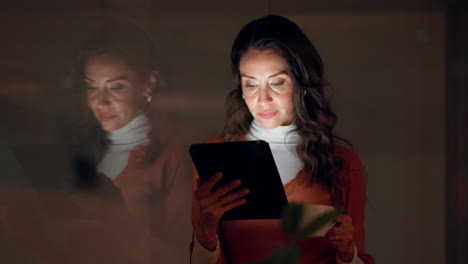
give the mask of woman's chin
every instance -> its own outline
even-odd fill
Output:
[[[273,129],[282,126],[288,126],[292,124],[292,121],[284,122],[283,122],[276,120],[256,120],[261,126],[262,128],[267,129]]]
[[[123,125],[116,124],[112,122],[113,123],[109,122],[100,122],[101,127],[104,131],[109,132],[111,132],[117,130],[123,126]]]
[[[262,128],[267,129],[272,129],[277,127],[280,126],[280,123],[276,122],[272,120],[256,120],[261,126]]]

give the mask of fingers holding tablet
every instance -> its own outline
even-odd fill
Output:
[[[202,214],[205,211],[215,212],[216,214],[221,216],[227,211],[233,208],[241,205],[245,203],[245,199],[238,199],[248,194],[249,192],[248,188],[244,188],[234,191],[237,188],[241,185],[241,181],[238,179],[232,181],[225,185],[220,187],[216,190],[212,190],[215,185],[220,181],[223,176],[222,173],[219,172],[215,174],[208,180],[205,183],[201,184],[195,193],[195,199],[197,200]]]
[[[216,197],[221,197],[227,194],[233,190],[241,185],[241,181],[239,179],[235,179],[225,185],[220,187],[215,191],[214,190],[214,195],[218,196]],[[218,173],[214,175],[221,175],[222,178],[222,173]]]
[[[198,223],[197,234],[197,238],[204,247],[208,249],[213,248],[213,240],[216,241],[216,231],[219,224],[220,220],[224,213],[234,208],[242,205],[246,203],[246,199],[239,199],[250,193],[246,187],[239,190],[233,191],[241,185],[241,181],[237,179],[232,181],[225,185],[220,187],[216,190],[212,191],[213,188],[223,177],[221,173],[217,173],[204,183],[202,183],[194,194],[200,208],[200,217]]]
[[[200,185],[194,194],[196,200],[203,200],[206,198],[211,196],[214,197],[211,192],[212,188],[221,180],[222,176],[222,174],[220,173],[216,173],[204,183]]]
[[[223,206],[228,208],[230,208],[225,211],[227,211],[237,206],[231,207],[228,206],[231,204],[238,204],[240,205],[245,203],[246,201],[246,199],[240,199],[238,202],[237,200],[242,197],[248,194],[249,193],[249,189],[248,188],[244,188],[231,194],[220,198],[219,201]]]

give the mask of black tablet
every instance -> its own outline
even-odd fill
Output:
[[[250,193],[244,198],[248,201],[243,205],[226,212],[223,216],[222,220],[272,219],[279,219],[283,207],[288,203],[281,180],[268,143],[264,141],[243,141],[239,142],[228,142],[218,143],[196,144],[191,145],[190,149],[190,153],[202,183],[208,180],[215,172],[223,172],[223,178],[213,187],[212,191],[236,179],[241,179],[241,186],[233,191],[246,187],[250,189]]]

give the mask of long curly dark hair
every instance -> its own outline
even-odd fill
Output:
[[[300,137],[297,147],[298,154],[303,163],[303,168],[310,176],[310,180],[327,186],[331,192],[333,203],[338,207],[342,199],[342,194],[339,187],[341,183],[337,173],[342,167],[343,162],[334,157],[333,152],[336,137],[332,134],[337,118],[330,105],[324,93],[326,84],[323,79],[324,69],[321,57],[311,42],[300,28],[296,24],[284,17],[273,15],[269,15],[248,23],[240,32],[234,42],[231,52],[231,68],[235,79],[236,87],[228,96],[226,100],[227,109],[223,135],[225,141],[235,141],[245,137],[249,130],[253,117],[249,111],[245,102],[242,98],[242,91],[239,67],[242,56],[250,49],[256,49],[262,51],[272,51],[281,56],[285,59],[295,82],[293,95],[294,111],[294,123],[297,127],[297,131]]]

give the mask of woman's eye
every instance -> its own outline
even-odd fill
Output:
[[[285,82],[283,81],[279,82],[274,82],[269,85],[273,86],[277,86],[276,87],[284,85]]]
[[[124,87],[124,86],[120,84],[117,84],[109,86],[109,89],[112,91],[118,91],[123,89]]]
[[[253,88],[257,86],[256,84],[247,83],[243,85],[245,86],[243,87],[248,88]]]
[[[98,90],[98,88],[90,86],[87,86],[85,87],[87,92],[94,92]]]

